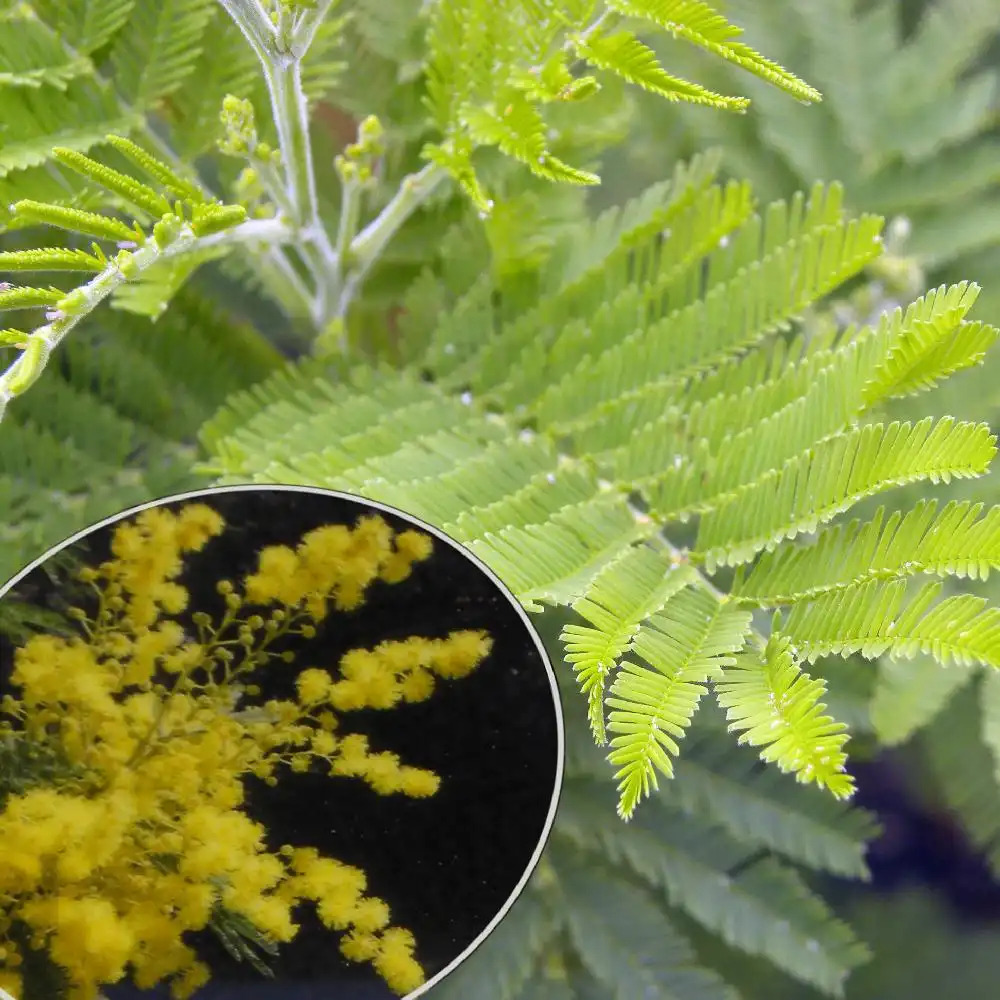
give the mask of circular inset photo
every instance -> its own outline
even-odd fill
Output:
[[[446,536],[396,510],[348,495],[304,488],[238,486],[176,496],[123,513],[71,538],[19,574],[0,593],[0,986],[16,1000],[137,1000],[193,997],[197,1000],[385,1000],[422,995],[474,950],[510,908],[537,863],[554,818],[563,768],[563,727],[556,681],[542,644],[514,598],[485,566]]]

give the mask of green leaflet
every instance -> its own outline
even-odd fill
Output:
[[[84,2],[77,0],[32,0],[32,7],[44,23],[50,26],[61,37],[72,40],[74,48],[80,53],[90,53],[104,45],[123,25],[133,10],[136,0],[88,0]]]
[[[68,535],[132,505],[198,485],[190,470],[192,455],[183,445],[229,393],[257,381],[280,362],[280,356],[256,333],[229,318],[200,297],[186,291],[154,328],[133,316],[125,320],[113,311],[104,312],[91,330],[69,340],[62,350],[63,366],[47,372],[10,410],[0,434],[0,504],[5,513],[5,540],[0,561],[0,575],[4,580]],[[112,339],[116,350],[106,349]]]
[[[735,241],[733,253],[719,255],[736,261],[745,254],[754,254],[755,262],[729,276],[724,269],[733,265],[727,259],[710,275],[704,293],[696,283],[694,301],[663,311],[650,326],[636,328],[602,352],[586,358],[569,373],[552,372],[553,386],[536,404],[539,419],[548,424],[569,429],[602,403],[636,394],[649,385],[683,379],[704,371],[779,332],[801,310],[858,271],[880,252],[876,241],[881,222],[870,218],[824,224],[761,255],[759,247]],[[575,391],[575,384],[586,375],[591,388],[585,395]],[[792,273],[804,275],[798,283],[789,281]]]
[[[737,842],[768,850],[809,867],[865,880],[870,876],[865,861],[866,842],[877,830],[873,817],[855,806],[836,799],[814,786],[807,788],[776,768],[762,766],[755,756],[736,744],[712,714],[721,715],[710,702],[696,715],[692,732],[687,736],[683,755],[674,762],[675,775],[653,800],[706,824],[726,829]],[[600,748],[596,746],[579,712],[566,711],[567,783],[588,781],[604,784],[604,792],[593,789],[589,793],[607,798],[608,765]],[[642,821],[642,810],[633,822]]]
[[[829,654],[846,655],[857,651],[869,659],[888,653],[895,658],[911,658],[919,653],[931,655],[944,666],[982,664],[1000,668],[1000,608],[990,607],[986,599],[970,594],[953,594],[934,604],[944,585],[938,581],[925,582],[907,601],[905,580],[885,582],[871,581],[794,605],[781,629],[805,659],[812,661]]]
[[[981,730],[983,741],[991,753],[994,764],[994,776],[1000,783],[1000,674],[994,671],[986,671],[981,678],[981,698],[980,703],[982,715]]]
[[[639,801],[657,787],[657,770],[670,777],[673,771],[671,758],[679,753],[678,739],[684,735],[708,681],[733,662],[732,654],[743,646],[750,626],[750,614],[722,604],[701,588],[687,587],[668,600],[664,607],[643,624],[630,646],[646,665],[623,660],[610,689],[608,731],[614,734],[608,759],[617,769],[615,776],[619,783],[619,814],[629,819]]]
[[[569,603],[579,595],[602,568],[633,542],[652,533],[651,525],[638,523],[620,497],[601,496],[559,511],[547,522],[503,529],[467,543],[469,548],[483,559],[512,588],[529,610],[541,610],[541,601],[559,604]]]
[[[660,64],[654,52],[630,32],[620,31],[610,35],[595,34],[575,44],[576,53],[596,68],[613,72],[630,82],[672,101],[681,100],[725,110],[743,111],[750,102],[745,98],[728,98],[667,73]]]
[[[146,106],[168,95],[178,87],[190,71],[206,39],[205,30],[214,5],[210,0],[163,0],[155,4],[140,3],[136,5],[123,29],[116,39],[109,57],[116,87],[138,106]]]
[[[704,0],[609,0],[609,7],[629,16],[649,19],[674,35],[716,54],[804,101],[820,101],[820,93],[774,62],[764,58],[738,39],[743,31],[731,24]]]
[[[569,784],[561,808],[559,836],[634,873],[646,883],[661,890],[671,906],[686,913],[734,947],[751,954],[762,955],[799,980],[813,984],[826,993],[836,994],[849,970],[869,958],[867,951],[791,869],[771,858],[755,857],[752,849],[698,819],[669,809],[657,799],[647,805],[637,819],[623,827],[600,797]]]
[[[723,734],[705,734],[691,741],[683,758],[675,763],[675,779],[665,791],[665,800],[687,810],[697,811],[714,823],[722,824],[735,838],[761,845],[802,864],[848,877],[868,878],[868,869],[864,857],[867,841],[877,830],[873,817],[828,795],[817,787],[805,788],[774,768],[760,768],[752,756],[735,747]]]
[[[102,270],[106,263],[106,258],[80,250],[56,247],[0,252],[0,272],[27,271],[72,271],[95,272]]]
[[[743,601],[764,605],[789,603],[867,582],[923,573],[985,579],[1000,563],[1000,508],[994,507],[983,513],[983,503],[949,501],[939,512],[936,500],[924,500],[908,511],[896,510],[887,516],[884,506],[878,508],[873,518],[865,523],[855,520],[822,529],[812,544],[799,546],[784,545],[761,556],[745,579],[738,580],[733,592]]]
[[[584,620],[567,624],[561,639],[587,700],[589,722],[598,741],[607,734],[626,815],[667,774],[708,682],[715,681],[732,721],[775,762],[844,795],[843,729],[822,711],[823,683],[800,673],[790,646],[728,665],[749,638],[749,606],[791,605],[782,632],[802,656],[951,649],[950,611],[973,614],[979,631],[962,639],[964,659],[994,655],[988,633],[994,611],[968,597],[889,641],[861,612],[885,607],[886,590],[861,590],[920,572],[971,576],[991,561],[992,516],[980,523],[971,507],[922,507],[907,520],[824,526],[860,500],[899,484],[981,475],[996,447],[988,426],[950,420],[864,424],[871,407],[931,385],[979,361],[996,331],[965,320],[979,290],[968,283],[939,288],[869,325],[775,339],[806,308],[876,255],[880,219],[845,219],[839,186],[823,187],[755,214],[745,185],[713,186],[711,164],[697,165],[584,228],[593,245],[557,244],[544,276],[551,298],[503,304],[487,275],[473,279],[427,337],[428,381],[410,371],[361,366],[332,378],[320,365],[304,364],[233,400],[202,432],[210,469],[227,481],[299,482],[350,490],[415,511],[466,543],[506,582],[529,610],[569,604]],[[700,516],[693,553],[661,545],[656,533],[692,515]],[[730,599],[701,585],[697,567],[741,566]],[[762,705],[775,690],[789,695],[780,742]],[[790,544],[797,535],[817,530],[811,545]],[[682,234],[673,250],[663,224]]]
[[[985,249],[996,245],[1000,223],[995,192],[997,174],[991,111],[998,79],[996,68],[983,61],[983,52],[999,25],[997,7],[988,0],[942,0],[929,5],[912,31],[903,32],[905,4],[900,0],[784,5],[735,0],[726,12],[769,57],[801,67],[825,98],[820,104],[801,108],[737,69],[718,63],[705,82],[728,93],[734,87],[752,97],[751,114],[742,117],[697,115],[698,109],[648,109],[653,123],[648,139],[638,140],[650,149],[667,114],[684,150],[722,143],[731,151],[733,172],[754,181],[763,198],[778,197],[789,189],[832,176],[842,180],[856,209],[907,218],[913,228],[903,250],[931,269],[932,283],[968,278],[983,283],[991,302],[983,317],[996,310],[991,278],[995,263],[984,256]],[[701,60],[675,45],[673,71],[696,73]]]
[[[740,732],[740,742],[763,748],[760,758],[775,763],[781,770],[794,773],[801,782],[814,782],[839,798],[848,798],[854,791],[854,780],[845,770],[846,756],[842,748],[847,741],[846,727],[823,713],[826,707],[819,699],[825,695],[825,683],[820,679],[810,677],[799,670],[791,640],[774,629],[765,649],[741,654],[715,684],[719,705],[727,710],[730,731]]]
[[[764,477],[707,513],[699,525],[697,551],[709,567],[744,562],[762,549],[774,547],[779,541],[813,529],[868,495],[889,487],[923,479],[936,482],[979,475],[985,472],[996,451],[995,438],[986,424],[958,423],[947,417],[935,422],[929,417],[914,425],[903,422],[868,425],[822,443]],[[654,505],[667,498],[661,493]]]
[[[668,3],[610,3],[608,12],[595,3],[576,0],[500,0],[452,0],[432,7],[428,37],[429,54],[426,105],[440,139],[426,144],[422,155],[445,167],[462,186],[485,216],[494,205],[482,186],[471,161],[472,143],[495,147],[549,180],[579,184],[594,183],[599,179],[590,172],[562,161],[548,141],[549,124],[541,109],[547,104],[579,99],[579,88],[566,59],[569,49],[600,72],[613,74],[666,98],[738,110],[746,107],[746,98],[726,97],[670,75],[660,66],[653,51],[628,30],[609,35],[605,18],[628,15],[706,49],[806,101],[820,98],[818,92],[735,38],[737,30],[700,0]],[[597,77],[586,88],[593,93]]]
[[[987,694],[984,706],[979,684],[968,686],[956,693],[945,708],[921,734],[919,746],[937,790],[949,808],[959,816],[973,843],[983,852],[993,873],[1000,871],[1000,846],[997,839],[1000,832],[1000,795],[996,780],[996,759],[992,748],[984,740],[984,723],[990,726],[992,694]]]
[[[82,152],[91,149],[104,141],[108,133],[129,133],[139,125],[140,119],[134,111],[125,109],[106,86],[96,86],[84,79],[72,81],[55,99],[49,91],[24,88],[3,91],[5,129],[3,146],[0,150],[0,179],[13,173],[48,162],[54,144]]]
[[[150,153],[138,143],[122,135],[112,134],[107,137],[107,142],[136,166],[154,179],[167,190],[183,200],[198,204],[204,201],[204,196],[198,186],[178,173],[167,164]]]
[[[689,568],[676,566],[667,555],[652,548],[641,545],[627,550],[621,557],[603,569],[592,582],[583,596],[573,603],[573,608],[589,625],[565,625],[560,636],[565,646],[567,662],[573,664],[582,693],[588,697],[588,716],[595,739],[600,745],[606,742],[604,707],[606,681],[617,665],[620,657],[630,648],[643,619],[657,611],[679,590],[693,582],[695,574]]]
[[[483,146],[496,146],[502,152],[524,163],[535,173],[548,180],[580,184],[599,184],[599,178],[593,173],[571,167],[550,152],[545,139],[545,122],[536,108],[520,94],[510,92],[500,95],[497,110],[484,107],[466,107],[459,113],[473,143]]]
[[[83,176],[87,177],[108,190],[118,194],[128,202],[144,211],[150,216],[155,219],[171,211],[171,205],[160,193],[131,177],[73,150],[57,147],[52,152],[55,159]]]
[[[0,311],[24,309],[34,307],[53,306],[62,299],[64,292],[53,286],[46,288],[27,286],[0,288]]]
[[[900,744],[931,722],[944,708],[952,696],[972,679],[974,670],[954,662],[944,667],[931,655],[923,654],[901,662],[884,656],[877,664],[878,675],[870,705],[871,720],[880,741],[889,746]]]
[[[590,863],[567,852],[557,862],[556,869],[561,895],[567,905],[569,935],[585,967],[593,977],[624,997],[661,996],[681,996],[707,1000],[735,1000],[734,992],[714,973],[696,964],[691,946],[666,916],[654,907],[647,893],[594,869]]]
[[[67,52],[56,37],[41,23],[17,11],[0,12],[0,88],[39,88],[47,85],[64,92],[70,80],[90,71],[90,62],[85,56]]]
[[[23,220],[55,226],[74,232],[109,241],[135,241],[138,234],[135,230],[119,220],[101,214],[37,202],[25,199],[12,206],[17,216]]]

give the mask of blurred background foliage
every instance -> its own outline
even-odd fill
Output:
[[[735,997],[777,996],[797,1000],[835,994],[846,977],[847,1000],[994,996],[1000,976],[1000,684],[974,669],[942,668],[926,657],[900,665],[846,661],[829,667],[830,710],[852,726],[860,809],[849,812],[757,765],[754,757],[695,729],[679,773],[638,821],[625,827],[614,818],[605,763],[584,729],[581,699],[567,684],[568,779],[556,831],[532,885],[489,941],[433,993],[434,1000],[645,1000]],[[373,274],[351,326],[380,332],[380,351],[391,360],[406,359],[406,336],[426,330],[448,297],[485,266],[510,285],[528,283],[556,240],[581,215],[630,198],[696,152],[718,147],[726,175],[751,180],[761,202],[787,197],[817,180],[841,180],[849,207],[886,215],[887,256],[807,323],[864,321],[939,284],[970,279],[984,286],[973,316],[1000,325],[1000,2],[986,0],[715,0],[751,44],[820,88],[825,102],[808,108],[685,46],[658,43],[668,68],[726,93],[746,93],[754,101],[747,116],[663,103],[633,90],[608,86],[582,116],[573,112],[555,152],[580,165],[601,161],[604,185],[590,194],[517,177],[517,193],[506,199],[512,167],[497,158],[483,172],[498,195],[498,211],[484,224],[454,192],[445,190],[403,230]],[[65,346],[38,385],[12,408],[0,435],[1,577],[6,579],[62,537],[126,506],[204,483],[192,470],[197,430],[231,392],[261,380],[293,350],[296,338],[259,285],[230,263],[199,271],[157,321],[125,311],[102,309]],[[425,135],[417,121],[421,0],[357,0],[343,51],[325,53],[314,79],[315,138],[325,215],[337,217],[337,189],[329,165],[364,114],[380,114],[392,137],[379,197],[386,199],[413,165]],[[212,113],[227,90],[253,86],[253,65],[230,23],[217,17],[212,39],[185,82],[152,116],[161,129],[196,121],[185,146],[211,184],[224,185],[229,167],[212,158]],[[893,404],[892,416],[918,417],[931,410],[1000,424],[1000,380],[992,362],[946,381],[934,401]],[[1000,503],[1000,473],[937,490],[935,495]],[[31,233],[5,232],[0,218],[0,248],[34,243]],[[547,615],[541,626],[554,654],[561,622]],[[965,587],[1000,601],[996,580]],[[904,508],[918,497],[904,488],[890,498]],[[815,909],[808,888],[819,890],[832,909]],[[718,894],[704,896],[705,873],[717,878]],[[683,878],[691,870],[704,878],[695,892]],[[336,72],[345,53],[351,72]]]

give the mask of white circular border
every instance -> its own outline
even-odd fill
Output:
[[[539,841],[520,880],[498,912],[477,937],[448,965],[415,991],[405,995],[401,1000],[415,1000],[437,985],[474,953],[506,916],[525,888],[536,868],[552,831],[563,784],[565,764],[565,735],[562,705],[555,673],[544,645],[523,607],[499,577],[477,556],[438,528],[392,506],[358,495],[315,487],[263,483],[213,487],[171,495],[124,510],[75,533],[40,556],[0,587],[0,600],[23,578],[54,555],[91,533],[147,509],[175,502],[222,493],[276,491],[304,493],[331,497],[380,510],[419,526],[457,550],[484,573],[508,599],[532,637],[547,672],[555,710],[557,735],[557,766],[552,800]],[[0,989],[0,1000],[14,1000],[4,990]]]

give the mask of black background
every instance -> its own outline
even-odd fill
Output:
[[[295,664],[272,662],[261,674],[262,694],[244,703],[293,695],[296,672],[310,666],[334,668],[345,651],[407,636],[443,637],[456,628],[486,629],[494,640],[491,653],[468,678],[439,682],[428,702],[343,714],[340,730],[367,733],[373,749],[393,751],[407,764],[432,769],[443,778],[439,793],[425,800],[378,796],[360,780],[281,771],[276,789],[247,777],[247,813],[267,827],[270,850],[284,843],[316,846],[323,853],[366,870],[369,891],[389,903],[394,924],[410,928],[418,939],[416,956],[430,979],[469,946],[501,909],[523,876],[540,839],[552,801],[558,763],[558,710],[545,664],[530,632],[504,592],[458,549],[435,536],[434,553],[401,584],[374,583],[356,612],[331,612],[313,641],[291,640],[284,646],[297,652]],[[221,617],[222,603],[214,588],[220,578],[238,579],[255,569],[257,552],[267,544],[295,544],[304,532],[323,523],[352,523],[371,509],[365,503],[309,492],[263,489],[216,493],[163,505],[172,509],[196,499],[215,508],[227,520],[227,529],[201,552],[187,557],[181,581],[191,592],[190,608]],[[349,1000],[387,1000],[393,995],[369,965],[348,962],[339,955],[337,936],[321,927],[307,906],[295,913],[302,929],[272,963],[277,977],[270,989],[255,970],[231,959],[208,932],[188,937],[213,968],[213,983],[196,993],[198,1000],[233,996],[236,980],[257,999],[318,996],[323,984]],[[59,598],[40,566],[19,583],[16,593],[52,604]],[[87,563],[107,557],[113,524],[87,536]],[[122,983],[105,991],[110,1000],[166,995],[165,990],[142,992]],[[0,646],[0,689],[9,684],[12,650],[8,642]],[[413,527],[410,521],[376,510],[398,531]]]

